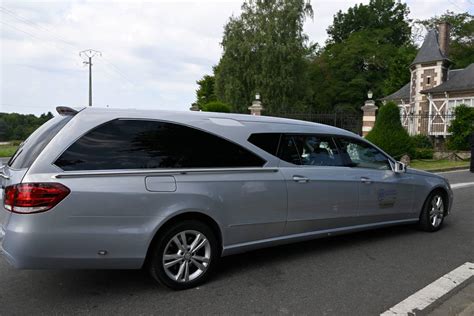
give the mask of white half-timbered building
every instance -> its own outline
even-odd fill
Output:
[[[411,135],[422,134],[433,136],[445,136],[449,135],[448,129],[455,107],[461,104],[474,107],[474,63],[463,69],[451,69],[452,62],[449,58],[449,33],[450,25],[446,23],[441,23],[436,30],[430,30],[427,34],[422,45],[410,67],[411,81],[394,93],[382,99],[384,102],[393,101],[397,103],[400,109],[402,123]]]

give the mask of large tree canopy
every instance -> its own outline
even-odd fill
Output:
[[[311,67],[311,77],[313,81],[313,86],[317,87],[314,96],[313,103],[315,107],[320,109],[333,108],[340,108],[356,110],[361,106],[366,98],[366,93],[369,89],[373,91],[376,98],[389,94],[397,90],[409,81],[410,75],[408,68],[416,53],[416,48],[410,41],[411,35],[408,16],[409,11],[406,5],[392,0],[371,0],[368,5],[361,4],[349,9],[346,13],[339,12],[334,18],[334,23],[327,29],[330,37],[324,50],[314,61]]]
[[[340,10],[334,17],[333,23],[327,30],[329,36],[328,43],[340,43],[348,39],[353,33],[361,31],[383,29],[385,30],[385,41],[390,43],[395,46],[400,46],[406,44],[410,41],[411,30],[408,23],[409,21],[407,17],[409,12],[407,5],[398,1],[388,0],[372,0],[366,5],[362,4],[356,5],[344,13]]]
[[[454,63],[455,68],[462,68],[466,67],[472,63],[474,63],[474,16],[468,13],[455,13],[448,10],[445,14],[425,20],[420,20],[415,23],[425,26],[428,29],[434,29],[441,22],[448,22],[451,26],[451,34],[450,32],[451,39],[449,57]]]
[[[301,106],[309,88],[307,77],[307,62],[305,58],[308,54],[309,50],[306,44],[308,38],[303,32],[303,24],[306,17],[312,15],[312,9],[310,4],[304,0],[247,0],[242,7],[242,14],[238,17],[232,17],[225,27],[222,43],[223,49],[223,54],[215,70],[215,88],[218,99],[233,105],[236,112],[246,112],[254,96],[257,92],[261,94],[267,114],[289,108]]]

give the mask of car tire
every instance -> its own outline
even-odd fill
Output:
[[[219,247],[215,234],[209,226],[200,221],[194,220],[185,220],[169,226],[159,233],[158,239],[153,243],[150,255],[149,267],[149,271],[154,280],[174,290],[182,290],[192,288],[206,281],[210,276],[217,263],[219,256],[218,251]]]
[[[422,230],[429,232],[434,232],[439,230],[442,226],[446,212],[447,202],[445,196],[442,192],[438,191],[434,191],[429,195],[424,204],[422,211],[420,215],[419,226]]]

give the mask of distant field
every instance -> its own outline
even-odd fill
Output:
[[[11,145],[0,145],[0,157],[8,157],[12,156],[18,147],[19,146]]]

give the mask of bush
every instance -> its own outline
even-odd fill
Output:
[[[447,145],[448,149],[455,150],[470,150],[469,138],[470,134],[474,131],[474,108],[471,108],[463,104],[461,104],[455,108],[454,115],[455,113],[455,119],[451,121],[451,124],[448,130],[451,134],[452,133],[448,140]]]
[[[397,159],[399,159],[406,154],[413,158],[414,154],[414,147],[411,138],[401,124],[400,118],[400,114],[397,104],[390,102],[381,107],[376,120],[374,128],[370,131],[366,137],[366,139],[372,142]]]
[[[208,112],[213,112],[230,113],[232,109],[233,108],[229,105],[225,103],[218,101],[214,101],[206,104],[202,107],[202,110]]]
[[[412,142],[414,147],[417,148],[429,149],[433,149],[433,143],[432,143],[430,138],[426,135],[419,134],[417,135],[411,136]]]
[[[433,159],[434,154],[434,150],[430,148],[416,148],[414,152],[414,156],[411,158],[416,159]]]

